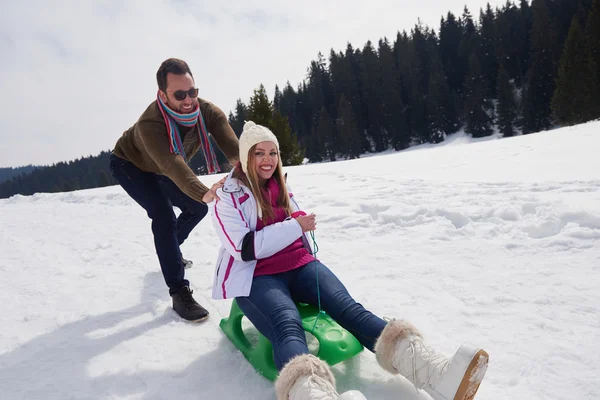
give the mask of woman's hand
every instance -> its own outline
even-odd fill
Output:
[[[303,232],[314,231],[316,228],[316,218],[315,214],[312,214],[308,215],[301,215],[295,218],[300,225],[302,229]]]
[[[211,186],[211,187],[208,192],[206,192],[202,199],[204,203],[208,204],[209,203],[216,199],[216,200],[220,200],[221,199],[217,196],[216,191],[220,188],[222,188],[227,177],[225,177],[220,180]]]

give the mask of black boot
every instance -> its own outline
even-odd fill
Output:
[[[192,296],[193,291],[188,286],[184,286],[176,293],[171,294],[173,301],[173,309],[184,319],[195,322],[199,322],[207,319],[209,315],[208,311],[196,302]]]
[[[188,269],[192,267],[193,266],[193,262],[182,257],[182,261],[185,269]]]

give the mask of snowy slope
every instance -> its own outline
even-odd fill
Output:
[[[600,156],[600,121],[583,125],[508,139],[474,141],[458,134],[443,144],[349,161],[286,168],[294,192],[304,209],[316,213],[320,224],[316,233],[320,258],[340,276],[355,298],[380,316],[408,318],[423,331],[430,344],[449,355],[465,340],[483,346],[490,354],[490,367],[476,399],[600,399]],[[185,323],[173,313],[155,254],[148,217],[118,186],[60,194],[44,194],[0,200],[0,398],[5,399],[274,399],[273,385],[256,373],[218,328],[219,319],[228,314],[230,302],[209,299],[218,243],[209,219],[203,220],[183,246],[184,255],[196,263],[187,273],[198,301],[209,309],[212,317],[204,324]],[[390,376],[377,365],[373,355],[366,351],[353,360],[334,367],[340,390],[361,389],[369,399],[427,399],[402,378]],[[220,176],[200,177],[206,184],[217,180]]]

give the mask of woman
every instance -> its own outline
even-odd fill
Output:
[[[240,161],[225,180],[214,185],[219,188],[214,197],[209,191],[203,200],[210,205],[213,223],[222,244],[219,254],[213,288],[213,299],[235,298],[246,316],[262,334],[272,342],[275,362],[279,375],[276,384],[277,399],[365,399],[358,391],[347,392],[340,396],[336,391],[334,378],[327,364],[309,353],[304,332],[295,302],[317,305],[319,300],[323,310],[358,339],[364,347],[375,353],[379,364],[393,374],[399,373],[411,381],[416,387],[424,389],[436,400],[468,400],[474,397],[487,367],[488,355],[484,350],[462,345],[451,360],[437,353],[424,343],[419,331],[406,321],[394,320],[388,323],[366,309],[354,300],[333,272],[313,257],[306,233],[316,229],[315,214],[308,215],[301,210],[284,178],[277,139],[268,128],[247,121],[239,141]]]

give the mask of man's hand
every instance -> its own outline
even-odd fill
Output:
[[[211,186],[210,191],[206,192],[202,199],[204,203],[208,204],[209,203],[216,199],[216,200],[220,200],[221,199],[217,196],[216,191],[220,188],[222,188],[227,177],[225,177],[220,180]]]

